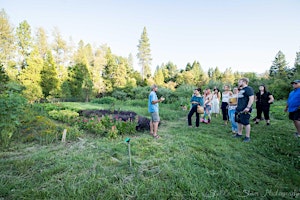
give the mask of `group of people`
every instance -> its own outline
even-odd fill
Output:
[[[230,121],[234,139],[235,138],[241,138],[242,136],[243,129],[245,129],[245,136],[243,140],[245,142],[250,142],[250,132],[251,128],[250,123],[250,114],[252,110],[253,103],[256,102],[257,115],[255,118],[255,124],[258,124],[262,118],[263,113],[266,125],[270,126],[270,106],[273,102],[274,98],[272,94],[268,92],[265,85],[259,85],[259,90],[255,95],[252,87],[248,86],[249,82],[249,78],[241,78],[238,82],[238,86],[233,88],[231,92],[229,85],[225,85],[222,94],[220,92],[218,88],[214,88],[212,94],[209,88],[204,90],[202,95],[202,89],[200,88],[195,89],[193,94],[190,100],[191,108],[188,114],[188,126],[192,128],[192,117],[196,112],[196,127],[200,127],[200,122],[210,123],[212,114],[216,116],[219,114],[220,100],[222,99],[221,107],[224,124],[226,126],[228,121]],[[289,112],[289,119],[293,120],[296,128],[297,129],[296,136],[300,138],[300,80],[296,80],[291,83],[295,89],[290,93],[285,110]],[[160,120],[158,112],[158,103],[164,101],[162,96],[159,100],[157,97],[156,92],[158,88],[156,85],[152,85],[148,100],[148,110],[151,114],[150,127],[150,134],[155,138],[159,138],[157,132],[158,128],[158,124]],[[204,114],[200,120],[200,115],[197,111],[197,106],[202,106],[204,109]]]

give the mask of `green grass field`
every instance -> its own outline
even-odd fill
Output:
[[[251,143],[243,143],[241,139],[232,138],[230,125],[222,126],[221,116],[212,119],[212,124],[203,124],[198,128],[188,128],[186,118],[187,112],[166,104],[160,104],[160,114],[162,121],[159,131],[160,139],[154,139],[147,132],[139,133],[133,136],[126,136],[115,139],[102,138],[91,134],[87,134],[75,141],[69,141],[65,144],[57,143],[42,146],[35,143],[25,144],[13,143],[10,148],[0,153],[0,199],[123,199],[300,199],[300,138],[294,138],[295,129],[292,123],[283,112],[283,102],[278,102],[272,106],[271,121],[271,126],[267,126],[262,122],[256,125],[252,122]],[[64,103],[70,108],[77,109],[100,109],[109,107],[95,104],[73,103]],[[116,107],[126,110],[132,110],[141,115],[147,115],[147,107],[123,105],[119,102]],[[127,137],[131,138],[130,144],[131,150],[132,167],[129,166],[128,144],[124,141]],[[254,111],[252,117],[256,116]]]

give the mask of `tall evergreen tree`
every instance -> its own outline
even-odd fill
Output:
[[[63,38],[58,28],[56,27],[55,26],[53,33],[52,32],[54,40],[52,44],[53,56],[57,67],[61,65],[63,66],[67,64],[67,52],[68,50],[67,43]]]
[[[46,98],[47,97],[52,93],[56,93],[59,86],[59,81],[57,76],[58,76],[55,62],[52,55],[51,51],[48,51],[44,62],[43,68],[41,72],[41,85],[44,97]]]
[[[216,67],[213,72],[212,75],[212,79],[216,81],[220,81],[222,78],[222,74],[218,67]]]
[[[90,73],[87,68],[86,64],[80,63],[78,63],[74,66],[69,68],[69,76],[67,84],[67,86],[63,85],[69,90],[71,96],[77,98],[83,98],[87,101],[88,101],[92,92],[93,84]]]
[[[22,92],[25,97],[30,101],[28,102],[33,102],[43,97],[42,89],[40,84],[41,82],[41,71],[43,67],[43,59],[41,58],[37,47],[33,49],[33,50],[30,54],[27,60],[27,67],[22,70],[19,76],[19,79],[21,83],[25,88]]]
[[[280,50],[276,55],[271,67],[270,68],[269,73],[270,77],[280,77],[285,78],[287,75],[287,71],[288,67],[287,66],[287,62],[285,58],[285,56]]]
[[[295,60],[294,67],[295,76],[298,77],[300,76],[300,52],[296,52],[296,56]]]
[[[150,68],[152,59],[151,56],[151,52],[149,40],[146,27],[144,27],[140,40],[139,39],[137,58],[139,59],[139,63],[141,67],[141,70],[142,78],[148,78],[151,76],[151,72]]]
[[[10,23],[9,20],[8,16],[4,10],[3,8],[0,12],[0,61],[5,69],[8,67],[8,63],[12,60],[14,54],[15,48],[15,39],[13,31],[13,28]]]
[[[27,22],[26,20],[22,22],[21,22],[17,28],[16,31],[17,41],[20,58],[20,65],[22,69],[26,68],[27,64],[27,62],[26,60],[29,55],[31,50],[32,50],[32,44],[31,27]]]
[[[47,35],[45,31],[41,26],[40,28],[38,28],[35,38],[35,46],[39,47],[38,48],[39,53],[42,59],[43,57],[43,60],[46,56],[48,49],[49,49],[47,39],[48,39]]]

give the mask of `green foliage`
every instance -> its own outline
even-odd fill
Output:
[[[57,90],[58,89],[59,79],[58,81],[58,76],[56,68],[56,65],[53,58],[51,51],[48,51],[44,62],[43,68],[41,72],[41,85],[43,94],[46,99],[51,93],[52,92]]]
[[[289,98],[288,97],[288,95],[291,90],[292,89],[290,84],[288,83],[287,85],[287,81],[283,79],[275,79],[269,87],[269,90],[273,95],[276,100],[285,99]]]
[[[59,129],[59,128],[56,124],[46,117],[42,116],[33,116],[33,117],[23,122],[22,127],[21,133],[21,137],[24,142],[28,142],[37,141],[41,144],[49,144],[54,142],[61,138],[62,131],[60,134]]]
[[[131,134],[135,134],[136,132],[136,122],[132,121],[127,121],[125,122],[116,118],[114,118],[110,115],[106,115],[101,117],[95,116],[88,118],[84,117],[80,117],[80,118],[75,120],[74,123],[79,127],[82,129],[101,136],[112,138],[116,138],[120,135]]]
[[[8,146],[11,139],[13,135],[19,126],[21,121],[24,114],[23,112],[26,105],[26,100],[21,96],[19,94],[10,92],[5,94],[0,94],[0,128],[1,132],[0,143],[1,144],[5,146]]]
[[[3,64],[0,63],[0,94],[4,92],[7,88],[7,84],[9,80],[9,78],[4,69]]]
[[[40,56],[37,48],[35,48],[31,53],[27,59],[27,66],[21,72],[18,78],[19,78],[20,82],[25,88],[23,91],[23,95],[31,102],[33,102],[42,98],[43,96],[41,84],[41,73],[43,64],[43,60]]]
[[[125,92],[119,90],[115,90],[114,92],[113,90],[112,97],[113,97],[119,100],[126,100],[128,98],[128,94]]]
[[[174,102],[174,100],[178,99],[173,95],[173,91],[169,89],[165,88],[159,88],[157,92],[158,99],[159,98],[163,96],[165,99],[164,103],[165,102],[166,103],[170,103]]]
[[[141,68],[142,80],[151,76],[151,72],[150,67],[152,59],[151,56],[151,52],[149,40],[146,27],[144,27],[141,37],[139,41],[138,47],[138,51],[137,56],[139,60],[139,65],[140,63],[142,70]]]
[[[64,91],[66,91],[72,97],[81,98],[85,98],[83,99],[88,100],[92,92],[93,84],[90,74],[86,65],[81,63],[79,63],[74,66],[69,68],[68,81],[63,85],[64,87]]]
[[[137,87],[132,89],[132,98],[137,99],[147,99],[149,95],[150,91],[150,87],[148,86],[144,87]]]
[[[53,110],[49,112],[49,116],[54,119],[57,120],[59,120],[66,123],[70,123],[74,121],[78,116],[79,118],[79,114],[77,112],[69,110]]]
[[[104,97],[100,98],[97,98],[92,100],[91,103],[104,104],[112,104],[116,102],[117,100],[116,98],[112,97]]]
[[[130,142],[132,166],[129,166],[128,145],[124,140],[128,135],[118,136],[114,140],[107,138],[97,138],[93,135],[85,135],[78,140],[69,142],[65,145],[53,144],[44,146],[28,144],[16,144],[7,151],[0,151],[0,186],[1,197],[5,199],[297,199],[299,192],[300,169],[299,150],[299,140],[293,136],[295,130],[292,121],[274,119],[271,112],[271,126],[267,126],[263,123],[256,125],[251,120],[251,143],[244,143],[239,139],[232,138],[230,125],[221,127],[222,117],[213,118],[210,125],[201,124],[199,128],[187,128],[186,116],[188,111],[179,111],[172,113],[171,104],[163,104],[160,112],[175,116],[173,120],[166,120],[162,117],[162,123],[159,128],[160,139],[153,139],[148,132],[132,136]],[[276,102],[271,107],[271,111],[280,110],[279,106],[284,106],[284,101]],[[109,129],[112,139],[117,128],[110,127]]]

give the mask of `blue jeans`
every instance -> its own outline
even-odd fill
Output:
[[[229,109],[228,111],[229,119],[231,123],[232,129],[232,131],[237,132],[238,132],[238,129],[237,122],[235,122],[235,109]]]

